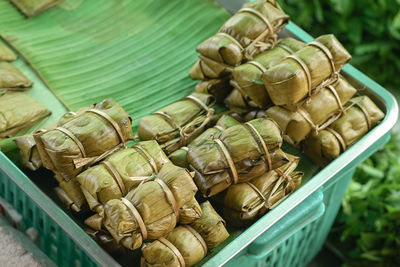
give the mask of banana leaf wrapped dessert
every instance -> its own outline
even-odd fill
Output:
[[[185,146],[204,131],[210,122],[214,111],[211,107],[215,103],[215,99],[212,95],[197,93],[195,92],[182,100],[174,103],[165,107],[151,115],[145,117],[140,120],[138,127],[138,135],[141,140],[156,140],[161,146],[167,154],[169,154],[181,147]]]
[[[275,170],[268,172],[245,183],[239,183],[231,186],[227,190],[216,197],[218,202],[222,202],[223,206],[224,217],[228,222],[230,224],[237,227],[247,225],[253,221],[258,217],[263,215],[285,199],[293,192],[300,187],[302,176],[302,172],[294,172],[301,158],[287,154],[289,161],[288,163]]]
[[[336,79],[338,73],[343,65],[350,61],[351,56],[334,35],[329,34],[320,36],[303,48],[281,60],[278,64],[265,71],[262,75],[262,79],[267,90],[270,98],[275,105],[282,105],[291,106],[310,96],[319,89],[324,87],[330,84],[332,79]]]
[[[1,115],[0,120],[0,139],[12,137],[20,134],[25,132],[32,127],[41,120],[49,116],[50,116],[51,112],[44,106],[26,94],[19,92],[6,92],[0,95],[0,111]]]
[[[16,137],[14,140],[18,147],[20,152],[20,160],[23,166],[33,171],[35,171],[42,167],[42,162],[34,140],[34,138],[32,134],[28,134],[30,135],[25,135],[20,137]]]
[[[209,197],[219,193],[226,189],[231,185],[236,183],[248,181],[266,172],[277,168],[288,162],[286,155],[280,149],[282,142],[282,133],[278,126],[272,119],[266,118],[261,118],[242,124],[233,126],[223,131],[219,137],[208,140],[197,146],[190,146],[187,157],[188,162],[191,170],[195,172],[194,179],[199,189],[205,197]]]
[[[88,207],[86,200],[81,190],[80,185],[76,179],[65,180],[58,175],[54,175],[54,179],[56,179],[58,183],[58,186],[54,188],[54,190],[58,198],[63,202],[67,209],[72,210],[76,212],[83,212],[87,211]]]
[[[193,80],[203,80],[203,81],[215,79],[222,79],[229,76],[232,71],[234,66],[232,66],[219,62],[213,60],[209,58],[199,55],[199,58],[190,70],[189,75]]]
[[[215,98],[217,103],[223,103],[225,98],[229,94],[232,89],[232,87],[229,83],[230,77],[226,77],[221,79],[216,79],[201,81],[197,84],[195,88],[195,92],[213,95]]]
[[[7,62],[0,62],[0,89],[8,89],[12,90],[26,88],[31,87],[33,83],[19,70],[11,64]]]
[[[10,61],[8,62],[15,61],[16,59],[16,55],[7,47],[1,43],[0,44],[0,61]]]
[[[33,171],[37,170],[43,166],[33,135],[34,134],[28,134],[23,136],[15,137],[13,140],[16,144],[19,150],[20,158],[20,163],[25,167]],[[68,120],[70,113],[66,113],[60,118],[58,122],[54,122],[46,126],[44,129],[51,129],[64,123]]]
[[[80,185],[82,191],[91,210],[100,213],[103,209],[103,204],[109,200],[114,199],[118,199],[124,196],[131,190],[147,180],[154,178],[157,175],[163,164],[170,162],[168,158],[155,140],[145,141],[140,142],[131,148],[125,148],[120,150],[109,156],[98,165],[91,167],[79,174],[76,178]]]
[[[292,111],[280,106],[273,106],[266,111],[266,115],[276,121],[285,134],[285,140],[292,144],[297,145],[307,137],[312,131],[317,132],[325,128],[336,119],[344,112],[344,104],[352,98],[357,91],[357,90],[341,76],[334,84],[320,89],[309,101],[303,101],[296,111]]]
[[[243,93],[242,94],[238,88],[236,81],[232,80],[230,84],[234,87],[230,94],[226,97],[225,102],[226,105],[231,111],[236,113],[240,115],[251,111],[255,109],[257,105],[257,104],[253,102],[250,98]]]
[[[195,139],[186,147],[182,147],[169,155],[169,157],[174,164],[185,168],[189,168],[187,160],[187,154],[189,147],[193,146],[197,146],[204,142],[220,136],[223,130],[224,130],[235,125],[240,124],[238,121],[229,115],[225,114],[218,120],[215,126],[210,128],[205,131]]]
[[[96,104],[89,108],[82,109],[76,113],[71,112],[60,118],[57,127],[49,129],[43,129],[34,133],[34,137],[37,149],[44,167],[54,172],[55,178],[59,183],[59,187],[55,189],[57,195],[68,207],[77,212],[85,210],[87,204],[84,196],[75,177],[87,167],[103,159],[114,152],[123,147],[128,140],[133,139],[131,124],[131,119],[121,106],[112,99],[106,99],[100,103]]]
[[[202,217],[196,220],[190,225],[179,226],[165,236],[156,240],[151,243],[145,243],[142,248],[141,267],[166,266],[191,266],[201,261],[206,256],[208,251],[214,248],[224,241],[229,235],[225,227],[225,222],[216,212],[209,202],[207,201],[201,204],[202,212]]]
[[[171,163],[166,163],[162,167],[156,179],[145,182],[131,191],[124,198],[108,200],[104,205],[104,211],[89,218],[86,222],[92,229],[99,230],[99,225],[103,225],[118,243],[131,250],[139,248],[142,244],[143,240],[151,240],[159,238],[172,231],[178,222],[188,224],[201,217],[201,209],[194,196],[197,191],[197,188],[193,181],[192,176],[186,169],[176,166]],[[101,224],[95,219],[100,218]]]
[[[359,96],[350,100],[346,109],[346,114],[334,122],[325,129],[321,131],[316,135],[312,135],[302,143],[302,148],[305,154],[322,167],[336,158],[350,146],[356,142],[383,119],[385,115],[368,96]]]
[[[276,35],[285,25],[290,17],[283,12],[275,0],[258,0],[245,3],[241,9],[223,24],[218,33],[206,40],[197,47],[197,52],[200,53],[200,60],[196,63],[191,71],[191,77],[202,77],[216,78],[221,77],[230,71],[229,66],[236,66],[242,62],[245,58],[250,58],[271,47],[276,43]],[[207,67],[202,66],[202,62],[205,62]],[[212,77],[208,76],[211,74],[217,74]],[[206,73],[202,72],[206,69]]]
[[[92,107],[76,114],[71,114],[68,121],[53,129],[45,129],[38,131],[33,135],[44,167],[52,171],[66,181],[73,179],[82,171],[84,167],[99,161],[118,149],[124,146],[127,141],[133,139],[131,124],[131,118],[116,101],[110,98],[92,106]]]
[[[127,254],[129,250],[124,247],[120,244],[118,244],[115,240],[110,234],[103,230],[95,230],[90,228],[86,228],[85,231],[89,236],[93,239],[103,248],[109,253],[114,256],[121,256]]]
[[[54,189],[56,194],[68,208],[78,212],[83,211],[86,207],[86,201],[82,192],[79,184],[75,179],[65,180],[61,176],[56,174],[54,177],[58,182],[59,186]],[[41,159],[33,134],[30,134],[15,138],[14,137],[14,142],[18,145],[20,156],[20,160],[23,166],[33,171],[43,167],[42,159]],[[76,112],[69,112],[65,114],[56,122],[52,123],[44,128],[46,130],[50,130],[55,128],[61,126],[70,120],[74,119],[83,109]]]
[[[40,13],[47,9],[48,9],[62,2],[62,0],[11,0],[12,3],[23,13],[29,18],[35,16]]]
[[[289,37],[280,40],[275,47],[260,54],[254,58],[254,59],[234,68],[232,72],[232,76],[235,83],[235,87],[243,94],[245,98],[251,99],[250,106],[254,108],[265,109],[270,102],[268,94],[261,79],[262,73],[268,69],[275,65],[287,56],[292,54],[297,51],[306,46],[306,44],[302,42]]]

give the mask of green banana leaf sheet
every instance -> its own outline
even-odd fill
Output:
[[[221,8],[213,0],[195,1],[167,0],[152,1],[138,0],[133,1],[129,0],[114,1],[104,0],[66,0],[63,4],[45,11],[34,18],[28,19],[8,1],[0,1],[0,34],[3,40],[14,48],[25,57],[53,92],[68,109],[73,110],[98,102],[112,96],[134,119],[134,125],[138,123],[138,119],[186,96],[192,91],[196,83],[189,78],[188,72],[197,59],[196,46],[215,33],[229,16],[228,12]]]

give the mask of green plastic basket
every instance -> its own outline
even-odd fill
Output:
[[[233,231],[230,239],[212,252],[201,264],[212,267],[225,264],[229,266],[305,266],[321,249],[339,209],[341,200],[357,165],[385,144],[390,139],[390,131],[398,118],[398,106],[392,95],[376,83],[350,65],[346,65],[343,70],[344,74],[352,83],[360,88],[365,87],[367,93],[387,114],[381,123],[334,161],[306,182],[301,188],[243,232]],[[83,231],[80,219],[64,210],[52,191],[52,180],[33,173],[25,174],[14,164],[12,151],[4,151],[9,157],[0,151],[0,196],[12,205],[24,217],[18,226],[23,230],[33,226],[41,233],[37,244],[58,266],[115,266],[120,264],[132,266],[132,262],[138,262],[138,258],[118,262],[104,251]],[[310,36],[291,22],[286,28],[284,34],[293,35],[304,41],[313,40]],[[43,97],[55,100],[53,95],[49,94]],[[41,84],[40,78],[34,82]],[[63,108],[59,106],[60,113]],[[45,176],[50,177],[48,172]],[[33,72],[30,77],[34,77]]]

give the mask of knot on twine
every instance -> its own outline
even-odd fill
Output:
[[[182,127],[176,123],[174,119],[168,114],[162,111],[155,112],[154,114],[162,117],[175,129],[179,131],[179,137],[180,135],[179,144],[181,146],[185,146],[198,134],[202,132],[204,128],[208,125],[214,114],[214,109],[210,108],[199,99],[192,95],[190,95],[183,99],[191,101],[201,108],[200,114],[200,115]],[[201,114],[204,112],[206,112],[205,116]]]
[[[270,21],[266,18],[259,12],[258,11],[251,8],[242,8],[236,13],[241,13],[245,12],[253,15],[260,19],[266,25],[266,29],[255,39],[244,49],[244,55],[245,59],[249,60],[253,60],[253,56],[256,51],[258,49],[262,48],[268,49],[275,46],[277,42],[277,36],[274,32],[274,29]]]
[[[209,123],[211,119],[214,114],[214,108],[210,108],[205,116],[202,116],[195,119],[186,125],[179,129],[180,139],[180,144],[181,146],[185,146],[190,142],[193,137],[197,135],[197,133],[202,131]]]

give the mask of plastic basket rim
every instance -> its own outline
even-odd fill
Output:
[[[330,164],[324,168],[311,179],[288,198],[274,209],[261,218],[219,252],[206,262],[203,266],[220,266],[226,263],[244,249],[257,238],[309,196],[315,192],[346,167],[351,162],[361,155],[366,149],[383,137],[392,129],[397,120],[398,114],[398,106],[396,100],[388,91],[371,79],[349,64],[343,68],[343,71],[359,82],[365,85],[380,98],[386,107],[386,115],[382,122]],[[0,165],[0,169],[38,205],[56,224],[60,226],[67,235],[78,244],[99,264],[103,266],[114,266],[119,264],[92,239],[53,201],[43,192],[7,157],[0,150],[0,160],[5,163]],[[313,40],[312,36],[304,31],[291,21],[285,28],[300,39],[306,42]]]

